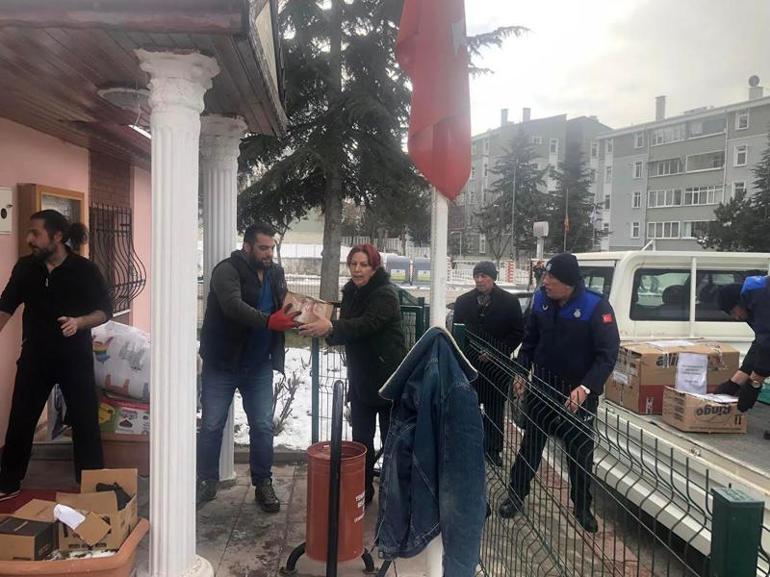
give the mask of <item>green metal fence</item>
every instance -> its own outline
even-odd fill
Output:
[[[484,362],[475,385],[482,398],[490,399],[489,390],[495,387],[503,404],[503,421],[492,422],[490,407],[481,407],[486,431],[497,428],[504,440],[500,461],[487,460],[487,492],[491,513],[484,528],[480,564],[483,573],[491,577],[591,576],[624,577],[770,577],[770,530],[763,524],[764,502],[722,485],[696,465],[697,458],[630,424],[610,409],[601,404],[594,418],[578,419],[565,409],[566,398],[512,360],[493,340],[455,325],[455,337],[471,360],[483,353]],[[575,517],[568,471],[581,467],[567,448],[578,430],[593,440],[594,448],[591,470],[585,470],[592,486],[594,513],[598,522],[598,532],[590,533],[582,528]],[[512,466],[517,459],[535,473],[528,495],[517,495],[511,484]],[[531,457],[519,452],[525,432],[548,437],[542,462],[530,461]],[[519,514],[505,519],[498,510],[504,499],[513,497],[522,505]],[[524,393],[517,397],[511,384],[516,375],[524,380]],[[551,421],[542,419],[544,410],[557,417]]]

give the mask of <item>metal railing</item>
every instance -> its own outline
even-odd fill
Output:
[[[487,483],[491,512],[484,529],[480,565],[485,575],[534,577],[557,575],[628,577],[738,575],[770,575],[770,560],[767,547],[770,537],[767,525],[761,527],[759,551],[754,550],[754,562],[748,573],[734,570],[719,574],[711,562],[715,547],[726,547],[722,539],[714,539],[714,492],[726,488],[711,477],[708,470],[697,474],[689,455],[633,425],[602,405],[595,413],[579,410],[575,415],[566,409],[567,396],[549,385],[555,380],[543,370],[527,371],[511,359],[501,344],[456,325],[456,335],[466,354],[480,371],[475,385],[481,401],[489,403],[482,410],[487,439],[498,435],[503,444],[488,447]],[[575,502],[586,502],[581,479],[588,482],[593,499],[591,508],[598,524],[595,534],[584,529],[577,519]],[[509,498],[519,512],[511,518],[501,515],[500,506]],[[518,376],[523,393],[518,395],[511,383]],[[545,445],[542,461],[538,459],[537,447]],[[522,480],[532,476],[528,493]],[[751,565],[751,551],[742,554]],[[754,511],[764,505],[754,500]],[[491,454],[500,449],[499,458]],[[502,406],[488,406],[496,401]]]
[[[113,305],[113,313],[116,314],[130,310],[132,301],[141,293],[146,283],[146,269],[134,249],[132,212],[130,208],[113,206],[98,203],[90,206],[89,213],[90,237],[89,241],[90,257],[98,266],[107,282]]]

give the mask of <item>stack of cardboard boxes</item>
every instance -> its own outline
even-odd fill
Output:
[[[80,493],[57,493],[55,502],[36,499],[30,501],[10,515],[0,516],[0,560],[38,561],[47,559],[56,551],[67,553],[85,551],[118,550],[138,523],[137,492],[137,469],[83,470]]]
[[[719,384],[731,378],[739,366],[739,351],[725,344],[694,340],[672,340],[627,343],[621,347],[615,369],[605,386],[606,399],[635,413],[649,415],[662,415],[665,421],[682,430],[708,432],[745,432],[746,418],[737,412],[736,403],[723,398],[711,397],[706,393],[715,393]],[[704,390],[696,391],[676,390],[680,357],[684,354],[706,356],[701,377]]]

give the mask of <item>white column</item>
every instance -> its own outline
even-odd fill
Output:
[[[212,270],[217,263],[228,257],[235,247],[237,234],[236,212],[237,198],[237,162],[241,138],[248,126],[242,119],[215,115],[201,117],[201,147],[200,182],[203,202],[204,266],[204,298],[207,298]],[[236,477],[234,465],[234,430],[233,407],[231,406],[222,440],[219,476],[221,482],[234,482]]]
[[[150,74],[150,92],[152,148],[152,203],[151,458],[150,503],[151,530],[150,573],[152,577],[213,576],[213,570],[208,561],[196,556],[196,519],[195,496],[196,462],[196,376],[198,185],[200,115],[204,107],[203,96],[219,69],[215,60],[197,53],[180,54],[136,50],[141,68]]]

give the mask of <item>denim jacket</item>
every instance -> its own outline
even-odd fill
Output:
[[[469,384],[477,374],[447,331],[433,326],[416,344],[380,391],[382,396],[393,401],[390,429],[384,448],[384,462],[381,476],[380,505],[376,535],[381,558],[388,559],[417,556],[440,532],[444,545],[444,577],[473,577],[476,572],[486,508],[485,475],[482,420],[475,391]]]

